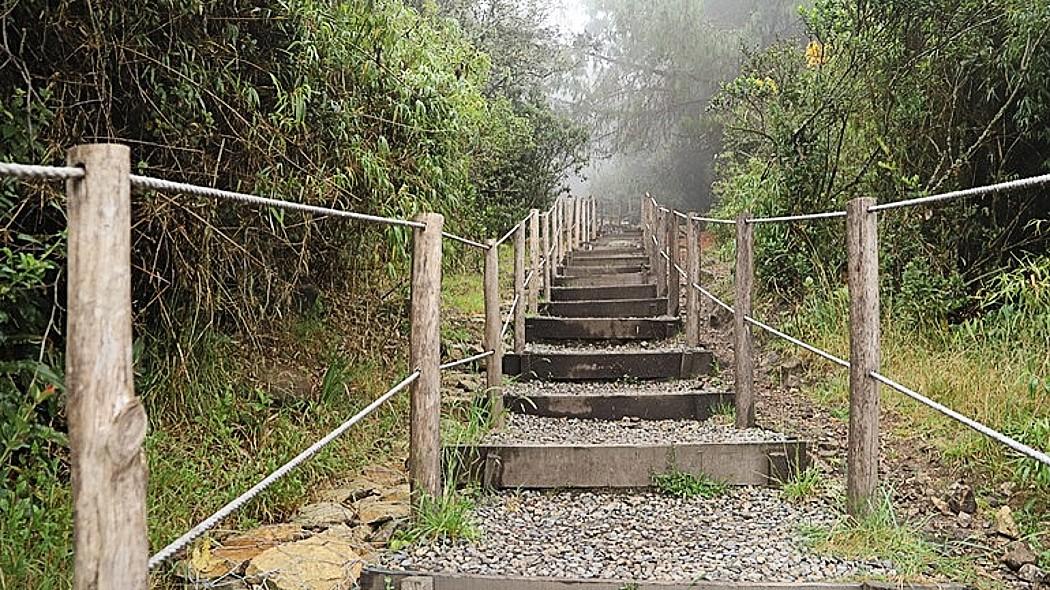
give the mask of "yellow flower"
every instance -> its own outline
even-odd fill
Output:
[[[821,66],[827,63],[829,57],[827,48],[819,41],[813,40],[808,45],[806,49],[806,57],[807,65],[812,68]]]

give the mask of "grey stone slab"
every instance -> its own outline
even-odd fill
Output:
[[[771,478],[769,455],[784,454],[791,473],[807,467],[806,442],[795,440],[775,442],[691,443],[671,445],[483,445],[453,448],[467,467],[465,476],[477,482],[486,482],[496,489],[543,489],[648,488],[653,474],[663,473],[674,469],[707,477],[733,485],[778,486],[784,478]]]
[[[617,421],[626,418],[638,418],[644,420],[705,420],[711,417],[718,406],[733,403],[733,394],[724,392],[681,391],[662,394],[600,394],[574,395],[570,394],[550,395],[504,394],[505,407],[512,412],[546,417],[588,419]],[[782,467],[778,462],[777,469]]]
[[[551,297],[553,301],[604,300],[615,299],[632,299],[655,298],[657,292],[655,284],[645,284],[643,285],[624,286],[618,285],[600,287],[552,287]]]
[[[680,320],[676,318],[566,318],[539,316],[526,318],[526,341],[534,342],[589,340],[657,340],[669,338],[677,334],[680,328]]]
[[[667,315],[668,305],[668,298],[646,298],[644,299],[602,300],[582,301],[555,301],[544,305],[544,313],[549,316],[561,318],[649,318]]]
[[[518,380],[525,381],[533,379],[563,381],[581,381],[594,380],[613,381],[623,379],[654,380],[661,379],[687,379],[709,374],[713,355],[709,351],[691,350],[684,351],[592,352],[572,352],[509,354],[504,356],[504,374],[517,376]]]

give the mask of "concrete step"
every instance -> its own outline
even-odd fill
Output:
[[[731,485],[774,486],[791,479],[796,471],[807,466],[806,443],[798,440],[782,440],[774,442],[580,445],[576,444],[485,444],[447,449],[457,454],[466,470],[466,479],[494,489],[542,489],[649,488],[653,475],[678,470],[696,475],[700,474]]]
[[[564,393],[560,394],[542,393],[509,393],[504,395],[505,408],[511,412],[528,415],[557,418],[568,418],[617,421],[626,418],[637,418],[643,420],[708,420],[718,407],[734,403],[733,394],[723,392],[679,391],[663,393]]]
[[[612,254],[603,256],[588,256],[584,257],[574,256],[570,256],[568,260],[568,266],[572,267],[595,266],[642,266],[648,264],[648,257],[643,255],[633,255]]]
[[[517,376],[521,382],[535,379],[559,381],[583,381],[594,380],[613,381],[623,379],[654,380],[667,379],[688,379],[708,374],[711,367],[712,353],[702,350],[684,351],[639,351],[635,352],[597,351],[591,352],[577,351],[512,354],[506,354],[503,359],[503,374]]]
[[[557,277],[554,282],[554,286],[559,287],[607,287],[630,286],[638,286],[650,284],[651,278],[648,273],[635,273],[631,274],[602,275],[584,276],[565,276]]]
[[[547,315],[560,318],[644,318],[662,316],[667,314],[668,302],[667,298],[643,298],[638,299],[575,301],[555,301],[545,304],[543,312]]]
[[[680,331],[680,320],[675,318],[571,318],[539,316],[526,318],[526,337],[528,342],[591,340],[660,340],[672,337]]]
[[[552,287],[551,297],[553,301],[577,301],[584,300],[588,301],[603,300],[656,298],[656,284],[645,284],[647,285],[623,286],[618,285],[600,287]]]
[[[562,268],[559,274],[566,277],[581,277],[607,275],[630,274],[635,274],[644,272],[647,268],[641,264],[636,264],[632,265],[572,265]]]

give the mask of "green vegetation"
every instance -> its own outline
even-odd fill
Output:
[[[824,475],[820,470],[814,467],[809,467],[804,470],[796,470],[793,477],[787,481],[781,482],[781,491],[784,498],[790,501],[795,502],[813,498],[819,494],[824,485]]]
[[[709,477],[704,474],[694,474],[674,468],[663,473],[655,473],[651,475],[651,484],[659,493],[685,499],[698,497],[707,499],[721,495],[727,492],[729,488],[728,484]]]
[[[452,486],[448,486],[441,498],[423,496],[419,501],[416,515],[409,528],[398,531],[391,544],[394,549],[419,542],[443,539],[476,539],[480,533],[473,521],[471,514],[475,506],[475,502],[471,493],[457,490]]]
[[[66,147],[85,142],[112,141],[130,145],[135,172],[320,205],[401,217],[434,210],[446,215],[446,229],[475,237],[495,237],[530,207],[544,207],[559,192],[562,173],[581,164],[586,133],[550,108],[543,91],[528,95],[518,92],[527,79],[506,76],[527,59],[531,68],[558,69],[560,61],[512,52],[490,55],[485,48],[512,46],[491,34],[481,46],[472,30],[429,3],[414,9],[401,1],[171,2],[110,8],[64,0],[11,2],[1,23],[10,53],[0,66],[0,161],[61,164]],[[150,545],[160,547],[360,409],[404,375],[409,231],[182,196],[134,195],[133,278],[136,389],[148,407]],[[71,577],[71,515],[64,412],[65,206],[61,186],[0,180],[0,447],[0,588],[68,588]],[[404,452],[405,400],[402,396],[241,510],[229,525],[237,528],[285,516],[322,481]],[[446,252],[446,308],[472,316],[483,307],[474,253],[451,245]],[[504,33],[545,55],[550,30],[516,12]],[[468,327],[449,322],[448,342],[478,342]]]
[[[923,539],[920,526],[900,519],[894,509],[892,498],[888,492],[883,492],[873,504],[868,514],[860,520],[845,516],[829,528],[808,528],[803,532],[815,550],[848,559],[890,560],[902,579],[916,581],[944,576],[963,583],[970,582],[975,575],[964,559],[947,557],[942,549]]]

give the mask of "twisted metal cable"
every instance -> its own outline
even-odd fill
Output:
[[[407,377],[355,415],[245,492],[227,504],[189,531],[153,555],[148,562],[148,568],[153,569],[173,557],[176,553],[208,531],[239,508],[341,435],[352,426],[369,415],[392,397],[420,378],[420,373],[417,369]]]
[[[276,207],[286,209],[384,224],[420,228],[427,227],[424,223],[395,218],[384,217],[293,202],[225,190],[137,175],[130,175],[131,185],[136,188],[166,192],[178,192],[200,196],[228,199],[256,205]]]
[[[510,308],[507,318],[503,324],[501,331],[501,339],[505,337],[509,328],[512,323],[514,318],[514,314],[519,303],[520,295],[515,295]]]
[[[845,218],[847,215],[846,211],[831,211],[829,212],[772,217],[749,218],[745,221],[749,224],[799,221],[812,220],[834,218]]]
[[[79,167],[31,165],[15,163],[0,162],[0,176],[7,177],[12,177],[22,179],[35,179],[62,180],[74,178],[83,178],[85,175],[85,170]]]
[[[918,198],[876,205],[868,208],[868,212],[874,212],[935,203],[954,199],[970,197],[1035,187],[1050,183],[1050,174],[978,187]]]
[[[516,225],[505,234],[499,239],[495,242],[494,246],[498,247],[504,243],[510,238],[518,231],[520,226],[520,222]]]
[[[485,250],[489,249],[488,245],[465,238],[452,233],[443,231],[442,236],[450,239],[478,249]]]
[[[446,370],[460,366],[482,359],[495,354],[495,350],[491,350],[462,359],[446,363],[440,366],[440,370]]]
[[[919,402],[952,419],[1011,448],[1015,451],[1050,467],[1050,455],[1022,443],[977,421],[963,415],[873,370],[869,376],[879,382],[888,386],[914,400]]]

